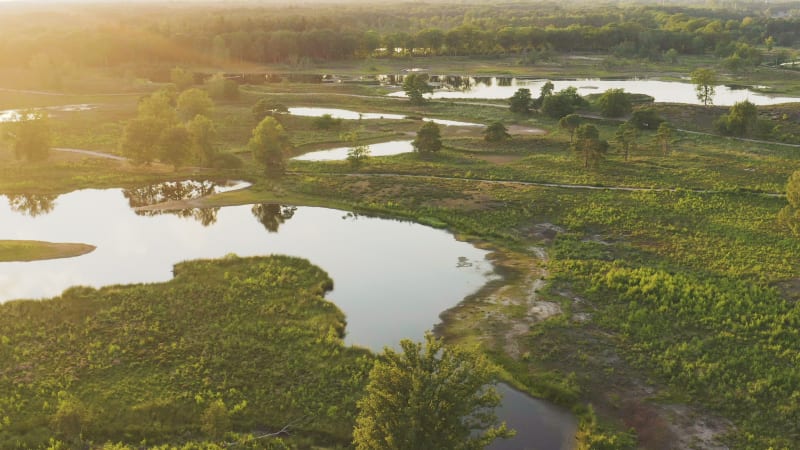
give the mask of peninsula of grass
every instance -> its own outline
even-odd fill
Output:
[[[0,262],[15,262],[32,261],[65,258],[77,257],[94,251],[96,247],[87,244],[77,243],[54,243],[41,241],[21,240],[0,240]]]
[[[48,301],[10,301],[0,307],[0,449],[45,448],[53,437],[78,449],[109,441],[135,446],[178,445],[188,442],[232,442],[247,434],[262,435],[290,427],[293,445],[337,448],[349,444],[356,414],[355,401],[361,395],[373,358],[367,350],[344,346],[345,319],[342,311],[322,297],[333,285],[324,271],[301,259],[282,256],[243,258],[230,256],[223,259],[185,262],[174,266],[175,279],[165,283],[116,286],[99,289],[75,287]]]

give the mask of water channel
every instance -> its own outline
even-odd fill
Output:
[[[541,87],[549,80],[520,77],[480,77],[432,75],[430,81],[436,90],[428,97],[442,99],[508,99],[520,88],[530,89],[532,96],[538,97]],[[620,88],[629,93],[645,94],[653,97],[658,102],[701,104],[697,98],[694,85],[689,82],[665,81],[650,79],[594,79],[589,78],[570,80],[551,80],[556,92],[571,86],[576,88],[579,95],[600,94],[607,90]],[[800,98],[759,93],[744,87],[732,87],[720,85],[715,87],[714,105],[729,106],[737,102],[747,100],[757,105],[767,105],[783,103],[800,102]],[[381,79],[389,85],[402,85],[402,75],[388,75]],[[406,93],[399,91],[388,95],[403,97]]]
[[[326,297],[344,311],[348,320],[346,342],[379,351],[385,346],[396,346],[401,338],[419,339],[439,320],[438,315],[484,284],[493,275],[486,251],[456,240],[450,233],[417,224],[364,216],[333,209],[262,204],[164,213],[132,209],[166,200],[191,197],[243,186],[206,183],[171,183],[126,190],[82,190],[59,196],[0,196],[0,220],[3,224],[2,238],[88,243],[98,247],[93,253],[74,258],[18,263],[0,263],[0,302],[20,298],[42,298],[54,296],[73,285],[99,286],[170,280],[174,263],[189,259],[221,257],[233,253],[243,256],[279,253],[303,257],[327,271],[336,285]],[[530,448],[559,450],[574,448],[575,419],[565,411],[500,384],[505,399],[497,414],[520,433],[514,439],[498,442],[490,448],[500,450]]]
[[[395,155],[414,151],[411,140],[399,140],[368,145],[370,157],[374,157]],[[352,147],[339,147],[331,149],[310,152],[293,158],[294,160],[313,161],[339,161],[346,160],[348,152]]]
[[[350,110],[333,108],[311,107],[292,107],[288,109],[290,114],[309,117],[321,117],[324,115],[329,115],[334,119],[356,120],[365,119],[380,119],[397,120],[410,119],[408,116],[399,114],[381,113],[363,113]],[[422,117],[421,120],[433,122],[439,125],[448,126],[483,127],[483,124],[465,122],[443,119]]]

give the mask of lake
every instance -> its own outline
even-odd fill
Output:
[[[541,87],[549,80],[519,77],[480,77],[435,75],[430,78],[436,90],[428,97],[442,99],[508,99],[520,88],[530,89],[532,97],[538,97]],[[556,92],[571,86],[577,88],[579,95],[600,94],[609,89],[623,89],[629,93],[645,94],[653,97],[658,102],[702,104],[697,98],[694,85],[689,82],[665,81],[650,79],[627,79],[617,80],[588,78],[571,80],[551,80]],[[735,88],[722,85],[715,87],[714,105],[729,106],[739,101],[748,100],[757,105],[766,105],[795,102],[800,102],[800,97],[772,96],[756,92],[746,88]],[[402,74],[382,77],[385,83],[399,86],[402,82]],[[406,93],[399,91],[388,95],[404,97]]]
[[[288,109],[290,114],[309,117],[320,117],[324,115],[330,115],[333,119],[356,120],[382,119],[397,120],[413,120],[406,115],[385,113],[364,113],[350,110],[333,108],[311,107],[292,107]],[[429,121],[440,125],[447,126],[478,127],[483,127],[483,124],[465,122],[443,119],[422,117],[421,121]]]
[[[277,253],[303,257],[327,271],[334,281],[334,289],[326,296],[347,314],[346,343],[379,351],[385,346],[396,346],[401,338],[419,339],[439,321],[439,313],[455,305],[494,276],[492,264],[485,258],[488,252],[456,239],[448,232],[408,222],[364,216],[334,209],[265,204],[205,209],[191,209],[169,214],[151,211],[136,211],[132,208],[167,200],[187,198],[244,186],[240,183],[176,182],[131,189],[81,190],[59,196],[0,196],[0,221],[3,225],[1,238],[90,243],[98,248],[92,253],[74,258],[18,263],[0,263],[0,302],[18,298],[44,298],[54,296],[73,285],[99,286],[170,280],[174,263],[190,259],[222,257],[231,253],[247,256]],[[503,404],[498,410],[499,417],[520,430],[518,437],[492,445],[495,450],[530,448],[557,450],[573,448],[576,422],[566,411],[501,384],[497,387],[504,395]]]

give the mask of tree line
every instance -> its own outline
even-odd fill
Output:
[[[709,9],[669,6],[606,6],[589,9],[561,5],[512,3],[496,7],[470,4],[426,4],[293,7],[256,7],[215,10],[200,7],[186,8],[172,6],[167,14],[155,6],[139,6],[124,16],[96,6],[99,19],[93,23],[71,20],[49,22],[46,33],[34,24],[20,23],[20,16],[9,14],[0,24],[7,31],[0,45],[0,66],[37,65],[47,75],[67,70],[67,66],[114,67],[134,63],[162,63],[177,64],[218,62],[291,63],[386,56],[429,55],[540,55],[544,52],[587,51],[653,59],[672,58],[679,54],[702,54],[712,52],[720,57],[731,58],[730,65],[738,67],[762,63],[760,47],[791,46],[800,42],[800,19],[796,15],[770,16],[756,6],[734,9]],[[784,52],[776,60],[792,57]]]

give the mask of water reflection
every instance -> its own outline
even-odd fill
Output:
[[[144,210],[139,208],[150,206],[170,201],[190,200],[242,187],[247,184],[239,182],[221,181],[209,181],[186,180],[180,181],[159,183],[131,189],[125,189],[121,192],[128,201],[129,206],[134,210],[137,215],[146,216],[154,216],[164,214],[169,214],[184,218],[192,219],[206,226],[216,223],[219,208],[190,208],[175,210]]]
[[[509,99],[520,87],[529,89],[536,96],[542,87],[548,80],[519,77],[500,76],[496,77],[482,76],[475,77],[452,75],[431,75],[431,84],[435,89],[430,98],[458,98]],[[624,89],[626,92],[644,94],[654,97],[656,102],[700,104],[695,92],[695,86],[689,82],[666,81],[643,79],[577,79],[573,80],[552,80],[555,92],[571,86],[576,87],[579,94],[584,95],[603,92],[608,89]],[[753,89],[764,89],[763,86],[721,85],[715,87],[716,91],[713,101],[714,105],[729,106],[739,101],[748,100],[757,105],[767,105],[800,101],[799,97],[774,96],[754,91]],[[404,75],[382,75],[377,77],[381,83],[396,86],[402,85]],[[399,91],[388,95],[400,97],[406,96],[404,92]]]
[[[411,152],[415,151],[411,140],[402,140],[400,141],[392,141],[374,144],[369,144],[369,157],[387,156]],[[307,161],[343,161],[347,159],[348,153],[352,147],[338,147],[331,149],[311,152],[298,156],[292,159]]]
[[[9,206],[12,211],[32,217],[36,217],[42,215],[50,213],[55,207],[55,201],[59,195],[24,194],[12,194],[7,196]]]
[[[321,117],[325,115],[329,115],[335,119],[353,120],[372,119],[386,119],[393,120],[412,119],[407,116],[399,114],[383,113],[364,113],[350,110],[334,108],[312,107],[292,107],[288,109],[290,114],[298,116],[315,117]],[[449,126],[482,127],[482,124],[449,120],[443,119],[422,117],[421,121],[428,121],[436,123],[440,125]]]
[[[252,206],[251,211],[256,218],[264,227],[269,233],[276,233],[281,225],[293,217],[298,207],[282,205],[271,203],[269,204],[257,204]]]

